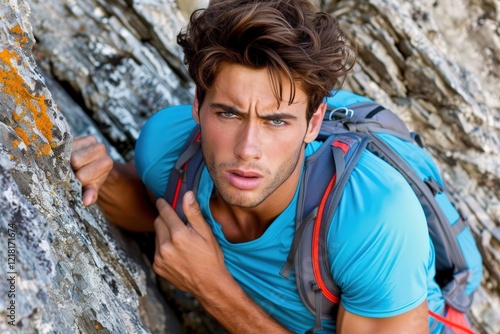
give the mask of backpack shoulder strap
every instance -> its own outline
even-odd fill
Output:
[[[167,185],[165,196],[165,198],[183,221],[186,222],[186,218],[179,202],[187,191],[191,189],[196,193],[201,175],[204,165],[200,142],[201,134],[199,125],[196,125],[191,132],[183,148],[183,152],[179,157],[171,172]]]
[[[329,105],[325,116],[326,124],[333,124],[336,122],[328,122],[328,120],[340,120],[349,131],[366,133],[371,132],[385,133],[393,135],[407,141],[413,141],[412,135],[402,120],[390,110],[372,101],[364,101],[345,107],[337,107]]]
[[[334,318],[338,305],[340,292],[332,277],[328,259],[326,239],[330,225],[348,179],[368,142],[368,135],[353,133],[331,134],[323,144],[320,149],[306,159],[304,171],[302,177],[297,206],[296,221],[296,231],[287,260],[280,273],[283,276],[288,278],[294,265],[298,291],[304,304],[316,317],[315,329],[321,329],[321,318]]]

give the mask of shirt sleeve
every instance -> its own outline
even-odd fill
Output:
[[[332,274],[341,291],[341,302],[347,311],[361,316],[377,318],[395,316],[406,312],[420,305],[427,298],[427,282],[430,248],[426,219],[419,201],[404,178],[393,168],[369,152],[365,152],[354,170],[346,187],[328,235],[329,252]]]
[[[164,196],[171,170],[180,154],[191,131],[196,124],[192,117],[191,108],[190,104],[181,106],[169,107],[159,111],[152,116],[146,123],[141,131],[135,147],[135,166],[141,179],[146,186],[154,195],[157,198]]]

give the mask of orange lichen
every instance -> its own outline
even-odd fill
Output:
[[[18,127],[14,129],[17,134],[23,141],[26,145],[29,145],[30,142],[29,141],[28,135],[26,133],[21,127]]]
[[[12,115],[13,121],[18,122],[21,118],[23,116],[16,114],[18,113],[13,112]]]
[[[47,107],[45,103],[44,96],[41,96],[41,100],[39,99],[38,101],[40,106],[43,106],[43,109],[38,113],[34,115],[35,117],[35,122],[36,126],[42,133],[49,142],[50,144],[53,140],[52,135],[52,130],[54,126],[47,112]]]
[[[15,139],[14,139],[12,143],[13,147],[13,148],[17,148],[20,142],[19,140]]]
[[[41,147],[41,153],[46,156],[49,155],[52,149],[50,145],[48,144],[43,144]]]
[[[19,46],[23,48],[26,47],[29,42],[27,35],[24,32],[21,26],[19,25],[15,25],[17,26],[12,27],[9,32],[15,37],[15,43]]]
[[[0,88],[4,93],[13,97],[16,106],[21,107],[24,111],[19,115],[13,112],[13,120],[17,122],[24,122],[30,129],[30,125],[26,119],[26,112],[31,114],[36,127],[46,139],[49,144],[44,144],[42,148],[37,150],[45,155],[49,155],[51,151],[51,145],[53,141],[52,131],[54,126],[49,116],[45,100],[45,96],[41,94],[36,95],[30,91],[24,80],[19,74],[17,69],[12,60],[19,63],[19,56],[13,51],[5,49],[0,52],[0,62],[8,66],[0,67],[0,75],[3,79],[3,84]],[[29,137],[21,127],[17,127],[16,132],[27,146],[31,144]],[[15,27],[10,30],[16,33],[23,30],[19,27]],[[35,139],[36,135],[32,134],[30,138]]]

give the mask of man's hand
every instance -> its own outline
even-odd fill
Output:
[[[223,254],[214,236],[210,227],[202,216],[199,206],[195,199],[193,192],[189,191],[184,195],[182,206],[189,223],[185,225],[172,208],[164,199],[158,199],[157,206],[159,214],[154,223],[156,234],[156,251],[153,266],[155,272],[166,279],[178,288],[196,295],[203,294],[213,287],[212,283],[217,284],[230,275],[225,266]]]
[[[72,152],[70,160],[71,167],[72,167],[78,180],[82,183],[83,189],[83,204],[86,206],[93,204],[97,201],[99,191],[101,187],[106,180],[113,167],[113,161],[107,153],[105,145],[98,142],[96,138],[92,136],[74,138],[72,145]]]
[[[218,244],[209,225],[202,216],[199,206],[195,199],[193,192],[189,191],[184,196],[182,206],[189,223],[187,227],[181,220],[169,204],[163,198],[156,201],[159,214],[154,223],[157,235],[155,259],[153,265],[155,272],[166,279],[179,289],[191,293],[201,302],[202,306],[224,326],[229,332],[240,333],[290,333],[278,323],[252,300],[248,296],[233,278],[225,266],[222,250]]]

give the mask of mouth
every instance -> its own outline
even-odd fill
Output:
[[[262,175],[253,171],[235,170],[230,170],[226,172],[226,177],[229,183],[233,186],[241,190],[251,190],[259,186],[263,179]]]

